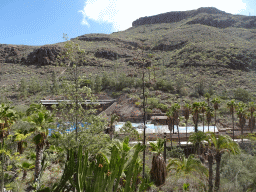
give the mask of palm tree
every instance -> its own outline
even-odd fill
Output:
[[[237,114],[239,119],[239,123],[241,130],[242,142],[243,144],[243,129],[246,122],[246,117],[247,117],[246,115],[245,108],[243,108],[240,104],[240,108],[239,105],[237,109]]]
[[[209,131],[209,125],[211,121],[211,119],[213,115],[212,110],[213,112],[213,109],[209,107],[206,109],[206,114],[208,126],[208,133]]]
[[[170,109],[166,112],[167,120],[168,128],[170,131],[170,135],[171,145],[171,149],[172,147],[172,138],[173,124],[174,124],[173,121],[173,113]]]
[[[220,101],[219,98],[215,97],[211,102],[213,103],[215,112],[215,119],[214,132],[215,134],[216,120],[216,111],[218,110]]]
[[[3,104],[0,105],[0,135],[1,149],[3,149],[5,145],[4,142],[5,138],[9,135],[9,133],[11,126],[15,121],[17,117],[16,113],[13,109],[13,107],[10,107],[10,106],[3,103]],[[4,154],[2,151],[2,157],[1,161],[2,169],[2,178],[1,187],[1,191],[3,191],[4,183],[4,162],[5,156],[4,158]]]
[[[180,142],[179,127],[179,113],[180,105],[177,103],[175,103],[171,108],[172,112],[173,110],[174,125],[178,126],[177,127],[178,137],[179,141],[179,145],[180,147]]]
[[[193,121],[195,125],[195,132],[199,131],[198,130],[198,122],[199,116],[198,118],[200,104],[198,102],[194,102],[192,105],[192,111],[193,117]]]
[[[206,167],[202,164],[200,160],[194,157],[194,155],[189,155],[186,159],[184,155],[181,159],[177,158],[174,158],[170,159],[168,164],[167,166],[167,170],[170,171],[171,169],[175,169],[176,170],[176,174],[184,173],[187,180],[187,175],[191,174],[192,173],[198,173],[202,175],[208,176],[208,171]]]
[[[199,132],[196,132],[191,135],[190,134],[189,141],[195,145],[197,151],[198,157],[200,154],[200,148],[201,148],[200,146],[202,142],[202,141],[206,140],[207,137],[205,133],[201,131],[197,131]]]
[[[207,104],[203,101],[204,102],[200,102],[200,112],[204,113],[203,114],[203,133],[204,131],[204,114],[206,110]]]
[[[164,148],[164,140],[159,138],[158,139],[156,143],[150,142],[150,148],[153,153],[155,153],[152,160],[152,167],[150,172],[151,178],[155,183],[157,187],[158,186],[161,185],[165,183],[165,179],[167,175],[166,166],[165,161],[161,153],[163,152]]]
[[[237,154],[240,153],[240,149],[238,144],[237,143],[233,141],[231,137],[227,135],[219,135],[217,139],[216,134],[212,134],[208,136],[209,146],[211,149],[212,143],[215,152],[216,166],[216,171],[215,186],[215,190],[217,191],[219,190],[220,180],[220,164],[222,155],[224,152],[228,152],[233,154]]]
[[[36,146],[36,153],[35,172],[35,182],[39,177],[39,176],[41,169],[41,165],[43,148],[46,143],[46,141],[48,134],[48,128],[50,128],[53,122],[53,116],[50,111],[45,110],[41,110],[41,111],[36,112],[29,116],[25,119],[24,120],[30,123],[31,123],[32,127],[30,130],[35,136],[33,137],[33,141]]]
[[[230,112],[232,115],[233,131],[233,141],[234,139],[234,116],[235,108],[236,104],[234,99],[233,99],[227,103],[227,106],[230,110]]]
[[[13,109],[13,107],[9,107],[11,106],[5,104],[1,104],[0,109],[0,140],[2,144],[4,138],[6,138],[9,134],[10,128],[13,123],[14,123],[17,118],[16,112]]]
[[[119,120],[119,116],[115,114],[113,114],[111,115],[110,128],[110,136],[111,140],[112,140],[114,132],[113,124],[117,121]]]
[[[253,132],[255,125],[255,117],[253,115],[256,109],[256,106],[254,102],[249,102],[249,107],[250,117],[249,122],[251,133]]]
[[[184,107],[183,106],[184,110],[184,116],[186,120],[186,139],[187,137],[187,125],[189,117],[189,115],[191,108],[190,104],[186,103]],[[188,142],[187,143],[188,145]]]

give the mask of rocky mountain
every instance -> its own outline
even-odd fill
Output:
[[[219,10],[215,8],[209,7],[203,7],[205,8],[200,8],[196,10],[187,11],[169,12],[147,17],[143,17],[136,20],[132,23],[133,27],[141,25],[150,24],[166,23],[170,23],[179,22],[183,20],[189,19],[190,20],[185,23],[190,25],[193,24],[200,24],[219,28],[236,27],[248,28],[249,29],[256,28],[256,18],[255,16],[251,16],[233,15]]]

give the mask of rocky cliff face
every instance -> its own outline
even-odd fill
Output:
[[[249,16],[233,15],[219,10],[215,8],[209,7],[211,8],[200,8],[196,10],[187,11],[169,12],[161,14],[148,17],[143,17],[136,20],[132,23],[133,28],[134,27],[147,24],[168,23],[178,22],[189,18],[194,18],[190,21],[186,23],[189,24],[199,24],[211,26],[219,28],[235,27],[252,28],[256,28],[256,17],[254,16]]]

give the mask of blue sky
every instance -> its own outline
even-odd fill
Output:
[[[67,34],[69,38],[74,38],[78,36],[90,33],[104,33],[109,34],[113,32],[125,30],[132,26],[132,21],[144,16],[149,16],[172,11],[183,11],[195,9],[202,7],[215,7],[221,10],[229,13],[247,15],[256,16],[256,0],[217,0],[213,1],[199,0],[182,0],[178,1],[170,0],[86,0],[0,0],[0,44],[36,45],[55,44],[53,43],[63,42],[63,33]]]

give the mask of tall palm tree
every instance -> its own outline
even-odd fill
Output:
[[[211,149],[212,143],[215,152],[216,166],[216,171],[215,186],[215,190],[217,191],[219,190],[220,182],[220,164],[222,155],[224,152],[228,152],[233,154],[237,154],[240,153],[240,149],[238,144],[237,143],[233,141],[231,137],[227,135],[219,135],[217,139],[217,137],[216,134],[211,134],[208,136],[209,146]]]
[[[208,133],[209,131],[209,125],[211,121],[211,119],[213,115],[212,110],[213,112],[213,109],[209,107],[206,109],[206,114],[208,126]]]
[[[249,102],[249,107],[250,117],[249,122],[251,133],[253,132],[255,125],[255,119],[254,115],[253,115],[256,109],[256,106],[254,102]]]
[[[198,118],[200,105],[199,102],[194,102],[192,105],[192,111],[193,117],[193,121],[195,125],[195,132],[199,131],[198,130],[198,124],[199,116]]]
[[[178,126],[177,127],[178,137],[179,142],[179,146],[180,146],[180,142],[179,127],[179,113],[180,105],[177,103],[175,103],[171,108],[172,112],[173,110],[174,125]]]
[[[236,104],[234,99],[233,99],[227,103],[227,106],[230,110],[230,112],[232,115],[233,131],[233,141],[234,139],[234,116],[235,108]]]
[[[172,138],[173,124],[174,124],[173,121],[174,117],[173,119],[173,112],[169,109],[166,113],[167,118],[167,122],[168,128],[170,132],[171,147],[172,149]]]
[[[119,120],[119,116],[115,114],[113,114],[111,115],[110,128],[110,136],[111,140],[112,140],[114,132],[113,124],[117,121]]]
[[[203,113],[203,133],[204,131],[204,114],[206,110],[207,104],[203,101],[204,102],[200,102],[200,112]]]
[[[191,109],[191,105],[187,103],[186,103],[184,107],[183,106],[184,110],[184,116],[186,120],[186,139],[187,137],[187,125],[189,117],[189,116]],[[188,145],[188,141],[187,139],[187,143]]]
[[[243,108],[240,104],[240,108],[239,105],[237,109],[237,114],[239,119],[239,123],[241,130],[242,142],[243,144],[243,129],[246,122],[246,116],[247,118],[245,108]]]
[[[39,176],[41,169],[41,165],[43,149],[46,143],[46,141],[48,134],[48,127],[49,129],[52,125],[54,118],[53,120],[53,116],[50,111],[45,110],[41,110],[41,111],[36,112],[29,116],[25,119],[24,120],[30,123],[31,123],[32,127],[29,132],[33,132],[34,136],[33,138],[33,142],[36,146],[36,153],[35,172],[35,182],[39,177]]]
[[[165,183],[165,179],[167,175],[166,166],[165,160],[164,159],[162,155],[162,153],[164,149],[164,140],[159,138],[156,143],[150,142],[150,148],[153,153],[155,153],[152,160],[152,167],[150,172],[151,178],[155,183],[157,186],[161,185]]]
[[[213,103],[215,112],[215,119],[214,132],[215,134],[216,122],[216,111],[218,110],[220,101],[219,98],[215,97],[211,102]]]

